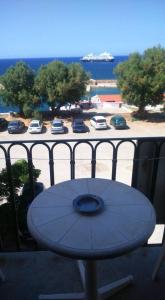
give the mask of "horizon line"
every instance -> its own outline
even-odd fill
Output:
[[[11,59],[36,59],[51,58],[55,58],[53,59],[58,58],[79,58],[83,57],[83,55],[81,56],[43,56],[27,57],[3,57],[1,58],[0,56],[0,60]],[[128,56],[131,54],[114,54],[114,56]]]

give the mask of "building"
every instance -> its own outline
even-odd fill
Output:
[[[96,95],[92,97],[91,98],[91,102],[93,105],[94,106],[98,108],[111,108],[113,107],[118,108],[122,106],[123,102],[120,94],[111,94],[107,95]]]

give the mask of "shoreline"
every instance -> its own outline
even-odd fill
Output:
[[[117,80],[113,79],[104,79],[106,80],[102,79],[104,80],[99,79],[95,80],[96,79],[90,79],[86,87],[86,91],[89,92],[90,92],[91,88],[101,87],[106,88],[117,88]]]
[[[110,88],[117,88],[117,80],[113,79],[91,79],[88,82],[87,86],[86,84],[86,92],[89,93],[90,93],[92,88]],[[17,113],[18,112],[16,108],[15,108],[9,107],[11,108],[6,108],[6,109],[1,111],[1,107],[0,109],[0,115],[9,115],[14,112],[15,113]],[[0,89],[4,89],[3,85],[1,83],[0,85]],[[0,105],[1,106],[1,102]]]

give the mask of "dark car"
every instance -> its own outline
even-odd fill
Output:
[[[4,118],[0,118],[0,130],[3,130],[7,128],[8,123],[6,119]]]
[[[123,129],[127,128],[127,124],[126,121],[124,117],[120,115],[115,115],[111,118],[110,123],[111,125],[115,127],[115,129]]]
[[[87,131],[87,128],[83,120],[81,119],[74,119],[72,122],[72,126],[73,132],[78,133],[82,133]]]
[[[8,133],[19,133],[23,132],[23,131],[25,127],[25,126],[24,122],[23,122],[19,120],[12,120],[14,121],[10,121],[8,124]]]

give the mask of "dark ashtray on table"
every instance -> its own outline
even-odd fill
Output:
[[[73,200],[73,206],[76,211],[82,214],[91,215],[91,214],[95,214],[99,212],[103,209],[104,205],[104,203],[102,199],[98,196],[91,194],[85,194],[77,197]]]

